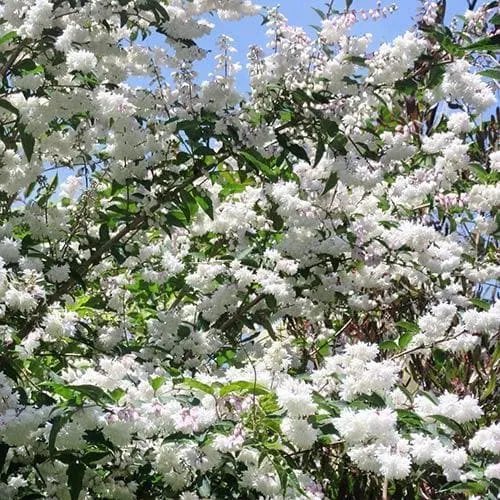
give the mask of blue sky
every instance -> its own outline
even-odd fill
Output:
[[[239,89],[243,91],[247,80],[245,74],[246,54],[250,45],[266,46],[267,40],[265,36],[266,26],[261,26],[262,16],[255,16],[238,21],[220,21],[215,17],[209,20],[215,24],[215,29],[209,37],[199,40],[199,45],[209,49],[213,48],[216,38],[221,34],[225,34],[234,38],[234,45],[238,51],[233,57],[242,63],[243,69],[238,78]],[[368,32],[373,34],[372,50],[384,42],[389,42],[413,26],[415,15],[420,4],[419,0],[397,0],[398,10],[387,17],[376,22],[359,20],[352,31],[353,34],[361,35]],[[318,25],[322,22],[313,7],[324,10],[326,2],[319,0],[284,0],[280,2],[264,1],[259,4],[270,6],[280,4],[280,10],[288,19],[290,24],[300,26],[313,33],[311,25]],[[213,57],[217,52],[212,52],[207,59],[197,66],[200,80],[204,80],[215,65]],[[377,0],[354,0],[351,9],[365,9],[376,8]],[[333,5],[339,10],[344,9],[344,0],[336,0]],[[393,0],[382,0],[382,6],[389,6]]]

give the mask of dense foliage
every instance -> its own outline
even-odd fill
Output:
[[[247,499],[496,498],[500,493],[500,425],[497,421],[500,312],[497,290],[499,271],[500,152],[496,151],[499,115],[489,116],[496,105],[498,2],[469,2],[469,11],[444,25],[446,1],[424,3],[415,28],[372,52],[369,35],[352,36],[350,29],[364,17],[390,17],[393,5],[357,12],[351,1],[321,9],[314,36],[289,24],[277,9],[262,11],[270,42],[267,50],[252,46],[248,56],[249,94],[237,91],[231,38],[220,37],[215,73],[200,85],[193,68],[206,54],[203,38],[213,27],[203,16],[212,12],[227,20],[260,13],[259,8],[244,0],[5,0],[0,6],[0,499]]]

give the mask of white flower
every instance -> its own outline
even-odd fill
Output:
[[[199,500],[200,498],[196,493],[190,492],[184,492],[179,496],[179,500]]]
[[[480,75],[471,73],[471,64],[464,59],[458,59],[447,65],[443,81],[441,85],[441,90],[447,99],[462,99],[465,103],[475,107],[478,112],[482,112],[496,104],[496,97],[486,83],[482,80]]]
[[[489,478],[490,479],[495,479],[500,480],[500,462],[495,464],[491,464],[487,466],[484,472],[485,477]]]
[[[487,212],[491,210],[492,208],[500,205],[500,183],[490,185],[481,185],[477,184],[473,186],[469,194],[469,208],[477,210]]]
[[[30,74],[15,78],[14,83],[15,81],[15,86],[19,89],[32,90],[32,91],[36,90],[43,85],[44,79],[42,75],[38,74],[28,75]]]
[[[316,411],[316,407],[312,399],[312,387],[300,380],[288,379],[286,383],[279,387],[276,392],[279,404],[287,410],[289,416],[294,417],[303,417],[311,415]]]
[[[78,317],[75,312],[68,312],[54,308],[46,316],[43,323],[46,335],[48,336],[50,340],[54,340],[62,336],[67,336],[73,334],[75,329],[75,323]]]
[[[428,436],[424,436],[419,434],[412,434],[411,449],[411,454],[415,462],[420,465],[432,459],[433,453],[444,448],[440,441],[436,438],[432,438]]]
[[[349,344],[345,346],[345,355],[351,358],[360,360],[365,361],[370,361],[375,359],[379,352],[378,344],[373,343],[369,344],[364,342],[358,342],[354,344]]]
[[[492,453],[496,454],[500,454],[500,423],[496,423],[484,428],[478,430],[470,441],[469,444],[469,449],[475,451],[486,450]]]
[[[387,408],[382,410],[366,409],[354,412],[350,409],[343,410],[338,418],[333,419],[333,423],[340,434],[346,441],[354,443],[361,442],[372,437],[382,442],[391,441],[395,438],[395,427],[397,419],[396,413],[392,410]]]
[[[43,271],[43,266],[44,268],[43,262],[42,260],[36,257],[21,257],[20,261],[19,262],[20,268],[24,270],[29,269],[34,270],[39,272]]]
[[[441,415],[452,419],[459,423],[463,423],[480,418],[483,413],[482,409],[479,407],[478,400],[468,395],[461,399],[457,395],[448,392],[438,397],[438,404],[436,405],[425,396],[416,396],[414,402],[416,413],[423,417],[433,415]]]
[[[387,452],[385,453],[378,453],[377,458],[380,463],[380,473],[384,475],[389,480],[406,478],[410,472],[411,461],[408,455]]]
[[[442,467],[444,473],[448,481],[458,480],[461,474],[460,468],[464,465],[467,460],[467,454],[464,448],[452,449],[443,446],[433,451],[432,456],[432,460]]]
[[[312,447],[317,438],[317,430],[312,427],[305,419],[299,419],[285,418],[281,424],[281,429],[283,433],[291,442],[294,446],[300,450],[305,450]]]
[[[85,50],[72,50],[67,53],[66,62],[68,66],[68,71],[80,71],[86,73],[93,71],[96,67],[98,62],[96,56],[92,52]]]
[[[322,29],[320,35],[323,40],[328,44],[334,44],[339,42],[348,32],[351,26],[355,23],[356,19],[352,16],[352,12],[351,13],[336,16],[332,19],[326,19],[322,21]]]
[[[439,404],[437,412],[438,414],[449,417],[459,423],[463,423],[480,418],[483,413],[482,409],[479,407],[478,400],[469,395],[467,395],[460,399],[454,394],[446,393],[439,397]]]
[[[10,289],[5,294],[5,303],[9,308],[23,312],[30,312],[36,308],[37,302],[35,298],[26,291]]]
[[[224,435],[216,435],[214,439],[213,445],[216,450],[223,452],[233,452],[241,449],[244,443],[245,439],[245,434],[244,430],[242,426],[236,426],[232,433],[228,436]]]
[[[458,135],[464,133],[468,132],[473,128],[473,124],[470,120],[469,114],[464,112],[457,112],[449,116],[447,125],[449,130]]]
[[[370,444],[368,445],[355,446],[349,449],[347,453],[350,458],[361,470],[373,472],[378,473],[380,472],[380,463],[376,455],[379,447],[375,444]]]
[[[24,487],[28,485],[28,481],[26,479],[19,475],[15,476],[11,476],[8,481],[9,486],[10,486],[17,489]]]
[[[58,265],[52,266],[48,272],[46,273],[48,280],[54,283],[60,283],[65,281],[69,279],[70,268],[68,264],[64,264],[59,266]]]
[[[53,3],[48,0],[37,0],[30,6],[23,24],[20,29],[18,34],[33,38],[37,37],[42,33],[43,29],[51,26],[52,20]]]
[[[494,171],[500,171],[500,151],[495,151],[489,154],[489,156],[491,169]]]
[[[403,77],[406,71],[412,66],[414,62],[427,47],[427,42],[423,39],[417,37],[415,33],[407,32],[405,34],[396,38],[391,45],[386,43],[382,44],[374,56],[369,62],[369,75],[366,80],[370,83],[377,84],[391,84]]]
[[[20,257],[20,253],[19,249],[20,245],[19,241],[8,238],[4,238],[0,243],[0,257],[7,263],[13,263],[18,261]]]

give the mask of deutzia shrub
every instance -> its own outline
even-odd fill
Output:
[[[383,22],[396,8],[380,1],[371,10],[358,10],[352,1],[329,3],[313,30],[291,25],[277,7],[264,10],[248,0],[4,0],[0,6],[0,494],[2,499],[325,499],[496,499],[500,494],[500,430],[498,420],[499,253],[500,154],[497,150],[498,112],[491,115],[497,88],[498,2],[467,1],[468,12],[447,24],[446,1],[426,2],[410,31],[372,50],[370,35],[354,36],[353,26],[367,17]],[[248,56],[249,93],[236,88],[236,73],[243,67],[227,35],[218,39],[212,74],[201,82],[196,63],[210,55],[207,38],[215,15],[223,22],[263,13],[269,46],[250,48]]]

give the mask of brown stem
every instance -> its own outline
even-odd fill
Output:
[[[242,304],[236,313],[230,318],[223,323],[218,329],[224,331],[234,323],[243,317],[243,315],[262,300],[265,298],[265,295],[259,295],[250,302],[250,303],[245,306]]]
[[[385,477],[382,489],[382,500],[388,500],[388,479],[386,478]]]

